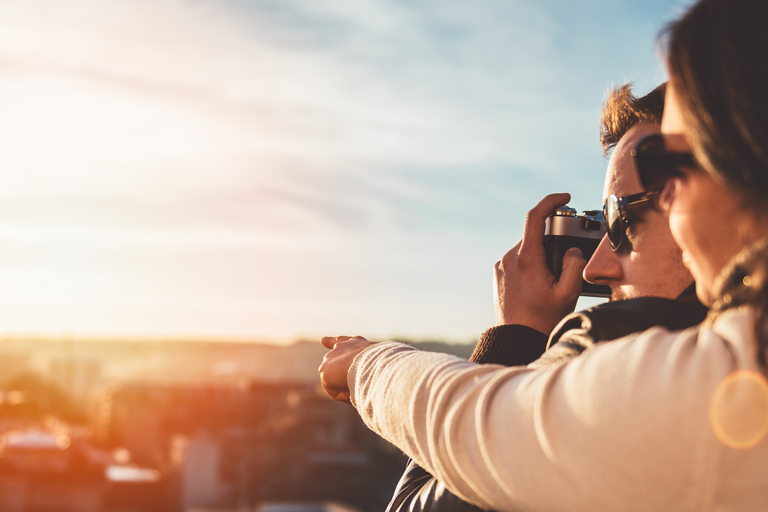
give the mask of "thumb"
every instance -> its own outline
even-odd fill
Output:
[[[572,295],[577,298],[580,292],[582,283],[582,273],[587,263],[581,250],[577,247],[572,247],[564,254],[562,271],[557,286],[564,295]]]

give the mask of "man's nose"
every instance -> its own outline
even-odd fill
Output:
[[[623,279],[623,272],[619,256],[611,249],[607,234],[602,239],[583,271],[583,278],[588,282],[596,284],[606,285],[610,287],[617,286]]]

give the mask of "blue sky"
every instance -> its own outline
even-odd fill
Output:
[[[605,163],[597,142],[600,103],[609,87],[632,80],[641,94],[666,79],[655,38],[660,28],[678,14],[683,1],[523,1],[269,0],[7,0],[0,4],[0,265],[0,333],[76,336],[182,337],[287,341],[330,334],[363,334],[375,339],[400,337],[471,341],[492,324],[491,265],[520,239],[525,212],[548,192],[569,191],[578,210],[599,208]]]

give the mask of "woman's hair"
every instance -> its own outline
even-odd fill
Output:
[[[726,184],[753,206],[764,205],[768,197],[768,54],[768,2],[764,0],[699,0],[680,20],[667,27],[667,59],[670,77],[677,93],[690,134],[689,142],[700,164],[720,182]]]
[[[688,141],[697,160],[703,169],[741,198],[745,207],[754,212],[765,212],[768,196],[768,0],[700,0],[678,21],[670,25],[662,35],[666,38],[666,51],[669,74],[681,106],[682,115],[689,130]],[[761,278],[759,283],[751,283],[755,293],[749,301],[757,309],[757,331],[760,342],[760,360],[765,365],[768,346],[768,283]],[[755,275],[767,276],[768,262],[762,262]]]

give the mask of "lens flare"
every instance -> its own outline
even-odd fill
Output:
[[[736,371],[724,378],[717,387],[711,399],[709,412],[711,428],[718,440],[728,447],[735,449],[748,449],[753,447],[763,440],[768,432],[768,382],[762,374],[754,371]]]

